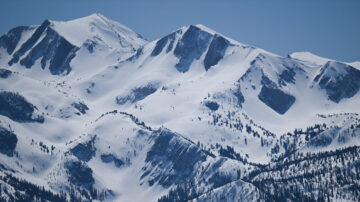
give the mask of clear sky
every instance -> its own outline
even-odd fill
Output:
[[[125,25],[142,35],[149,40],[157,39],[185,25],[194,24],[202,24],[240,42],[259,47],[272,52],[285,56],[289,53],[300,51],[309,51],[321,56],[348,62],[353,61],[360,61],[360,0],[249,0],[245,1],[233,0],[108,0],[0,0],[0,33],[3,34],[13,27],[20,25],[40,24],[44,19],[61,20],[68,20],[86,16],[96,12],[100,13],[109,18]]]

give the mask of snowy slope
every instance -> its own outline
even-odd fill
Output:
[[[142,37],[128,28],[116,22],[109,20],[100,14],[94,14],[89,16],[75,20],[64,22],[58,22],[49,20],[45,20],[40,26],[21,27],[11,30],[1,38],[0,46],[6,49],[2,54],[1,65],[8,65],[17,70],[21,71],[25,74],[34,78],[49,79],[48,69],[52,75],[57,75],[73,73],[77,75],[76,77],[83,76],[87,73],[96,72],[96,70],[103,66],[110,65],[120,59],[129,57],[133,53],[146,42]],[[79,58],[88,58],[88,60],[78,59]],[[16,48],[11,47],[16,46]]]
[[[93,40],[98,40],[110,47],[116,49],[138,49],[145,42],[140,35],[126,27],[117,22],[108,19],[102,15],[98,13],[86,17],[64,22],[60,22],[52,21],[54,29],[61,35],[65,37],[69,42],[79,47],[88,40],[95,39]]]
[[[323,65],[328,61],[332,59],[330,59],[321,57],[314,54],[310,52],[296,52],[289,54],[289,58],[297,59],[302,61],[306,61],[312,63],[316,65]]]
[[[296,200],[298,195],[286,195],[290,186],[305,189],[297,180],[289,182],[281,177],[296,175],[282,165],[296,166],[300,162],[307,161],[300,166],[309,166],[311,157],[315,166],[325,158],[335,162],[340,161],[334,152],[349,155],[357,162],[359,157],[352,152],[359,146],[359,107],[360,71],[355,63],[344,63],[320,57],[307,52],[295,53],[284,57],[233,40],[203,25],[191,25],[183,27],[159,39],[149,42],[130,29],[99,14],[94,14],[86,17],[65,22],[47,20],[38,26],[23,26],[11,30],[0,38],[0,140],[9,144],[0,144],[0,183],[12,190],[21,189],[14,183],[5,183],[10,174],[58,194],[61,199],[124,201],[180,201],[184,200],[217,201],[226,198],[267,201],[287,199]],[[277,184],[269,178],[274,172],[281,181],[282,190],[277,193],[272,190]],[[314,196],[313,201],[323,196],[307,186],[305,196]],[[10,199],[16,192],[0,192],[0,199]],[[346,184],[337,183],[331,190],[345,189]],[[354,200],[358,191],[350,192],[347,199]],[[308,169],[304,179],[311,181],[312,174]],[[359,179],[348,173],[345,177],[358,182]],[[343,161],[339,166],[357,169]],[[332,198],[329,190],[324,190],[325,197]],[[334,182],[325,176],[322,181]]]
[[[323,65],[327,62],[330,61],[334,61],[333,59],[325,58],[314,54],[309,52],[303,51],[305,52],[295,52],[288,55],[289,58],[291,58],[303,61],[304,62],[308,62],[317,65]],[[360,67],[360,63],[359,61],[356,61],[352,62],[342,62],[359,69]]]

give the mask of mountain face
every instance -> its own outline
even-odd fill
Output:
[[[0,37],[0,201],[244,201],[321,201],[334,200],[359,201],[360,137],[359,95],[360,77],[358,62],[347,63],[319,57],[307,52],[294,53],[284,57],[233,40],[202,25],[185,26],[159,39],[149,42],[130,29],[99,14],[64,22],[45,20],[41,25],[16,27]]]
[[[170,52],[178,58],[179,62],[175,66],[178,71],[184,73],[188,71],[193,61],[198,59],[206,52],[204,61],[204,66],[206,71],[212,66],[216,65],[220,59],[221,60],[225,53],[226,49],[230,44],[230,42],[221,36],[216,34],[212,34],[204,30],[199,26],[190,25],[188,28],[179,30],[157,41],[154,49],[150,55],[154,57],[159,55],[163,50],[166,46],[166,53]]]
[[[58,22],[46,20],[39,26],[22,26],[14,28],[0,38],[0,47],[6,50],[6,53],[3,57],[2,62],[7,62],[7,66],[13,66],[17,65],[28,69],[34,66],[39,66],[43,69],[47,68],[52,75],[66,75],[70,73],[72,69],[70,65],[72,61],[78,59],[75,57],[81,55],[82,49],[87,49],[89,56],[95,52],[93,51],[99,50],[105,54],[110,54],[113,52],[123,53],[116,55],[120,58],[127,57],[137,50],[145,41],[142,37],[131,30],[118,23],[109,20],[100,14],[94,14],[90,16],[66,22]],[[34,63],[40,61],[40,65]]]
[[[360,86],[360,81],[357,79],[360,78],[360,70],[348,65],[342,63],[336,62],[332,62],[328,61],[321,69],[319,74],[315,77],[314,81],[318,84],[321,89],[325,89],[329,99],[333,101],[338,103],[341,99],[353,97],[359,90]]]

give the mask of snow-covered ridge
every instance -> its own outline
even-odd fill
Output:
[[[297,59],[303,61],[312,63],[316,65],[324,65],[329,61],[335,61],[335,60],[327,58],[322,57],[314,54],[310,52],[304,51],[302,52],[295,52],[288,55],[289,58]],[[350,65],[359,69],[360,69],[360,63],[359,61],[356,61],[352,62],[341,62]],[[342,61],[337,61],[340,62]]]
[[[331,60],[330,59],[321,57],[314,54],[313,53],[304,51],[305,52],[296,52],[289,54],[289,57],[292,58],[300,60],[305,61],[311,62],[317,65],[323,65],[327,62]]]
[[[2,57],[1,64],[13,66],[20,69],[24,67],[30,70],[39,61],[43,70],[50,70],[51,75],[67,75],[74,69],[73,66],[79,66],[76,70],[77,74],[99,66],[109,65],[116,62],[117,60],[127,58],[147,42],[138,34],[117,22],[112,21],[99,14],[95,14],[82,18],[64,22],[45,20],[41,25],[29,27],[23,26],[11,30],[0,39],[0,47],[5,48],[7,52]],[[33,71],[25,71],[30,76],[44,79],[44,72]],[[90,57],[92,55],[97,57],[92,57],[94,61],[86,61],[78,58]]]
[[[360,124],[359,107],[360,71],[351,65],[319,57],[309,53],[296,53],[283,57],[249,45],[242,44],[202,25],[185,26],[149,43],[130,29],[99,14],[94,14],[83,18],[62,22],[47,20],[39,26],[13,28],[0,39],[0,200],[10,200],[14,195],[26,201],[34,200],[23,187],[30,187],[36,191],[35,196],[50,201],[158,201],[212,201],[245,199],[249,201],[296,201],[300,198],[308,201],[345,199],[355,201],[360,194],[356,187],[360,179],[356,174],[359,169]],[[43,186],[47,192],[37,186]]]
[[[146,41],[141,36],[125,26],[117,22],[108,19],[99,13],[97,13],[81,18],[68,21],[51,21],[53,29],[56,31],[70,42],[79,47],[88,39],[94,39],[98,38],[107,45],[114,48],[131,48],[136,49],[143,45]]]

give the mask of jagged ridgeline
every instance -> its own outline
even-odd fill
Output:
[[[360,201],[360,122],[359,109],[360,69],[359,62],[348,63],[322,58],[307,52],[294,53],[283,57],[252,46],[240,43],[202,25],[185,26],[153,41],[148,41],[132,30],[99,14],[64,22],[45,20],[41,25],[15,27],[0,37],[0,201],[226,201]]]

